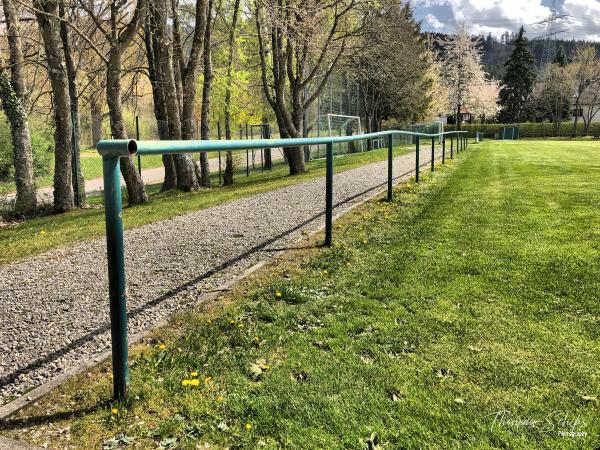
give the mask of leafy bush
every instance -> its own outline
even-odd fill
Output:
[[[48,175],[51,171],[51,165],[53,161],[54,140],[53,137],[53,127],[42,118],[35,117],[30,119],[29,123],[31,135],[33,152],[34,174],[37,177]],[[0,122],[0,181],[9,181],[14,179],[13,152],[12,140],[10,130],[10,125],[5,119]]]

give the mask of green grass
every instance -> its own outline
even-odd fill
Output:
[[[280,161],[274,161],[273,171],[257,172],[246,178],[244,169],[240,169],[234,179],[234,186],[205,189],[192,193],[183,193],[171,192],[160,194],[160,184],[148,186],[151,201],[144,205],[124,209],[123,214],[125,229],[136,228],[157,221],[170,218],[219,204],[242,197],[259,193],[300,182],[324,175],[325,171],[324,159],[308,162],[306,173],[298,176],[289,177],[287,165]],[[103,200],[102,196],[89,197],[90,209],[76,210],[65,214],[45,216],[0,229],[0,264],[10,263],[18,259],[47,251],[54,248],[71,244],[103,235],[105,230],[104,223],[104,211],[101,207]],[[337,172],[347,170],[386,158],[387,151],[383,149],[336,158],[333,169]],[[409,148],[396,148],[395,155],[407,153]],[[218,173],[212,173],[213,186],[218,185]]]
[[[102,160],[99,154],[94,150],[81,151],[81,162],[84,179],[89,180],[102,177]],[[162,160],[160,156],[151,155],[153,156],[144,156],[142,160],[142,169],[148,169],[162,166]],[[52,173],[53,169],[51,168],[50,174],[36,179],[36,185],[38,189],[48,187],[53,185],[53,177]],[[14,182],[0,182],[0,195],[5,195],[13,192],[16,190]]]
[[[194,448],[207,442],[211,448],[384,449],[413,448],[596,448],[600,445],[599,400],[600,234],[600,156],[597,144],[502,143],[492,142],[470,148],[459,164],[443,169],[421,185],[408,184],[397,189],[394,203],[372,202],[352,213],[335,228],[335,247],[292,252],[216,304],[183,315],[133,351],[129,402],[113,405],[107,366],[74,380],[23,412],[2,433],[40,443],[49,441],[58,448],[68,445],[78,448],[116,448],[128,441],[135,448]],[[181,385],[196,370],[199,386]],[[560,431],[587,433],[582,437],[562,437]]]

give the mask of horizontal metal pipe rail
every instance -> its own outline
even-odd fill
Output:
[[[113,379],[114,399],[124,399],[127,393],[128,375],[128,354],[124,238],[122,218],[122,199],[120,173],[120,158],[133,156],[175,154],[181,153],[212,152],[255,149],[281,148],[320,145],[326,145],[326,190],[325,225],[325,246],[331,246],[333,239],[333,144],[383,138],[387,138],[388,143],[387,168],[387,201],[393,200],[393,138],[406,136],[415,138],[416,154],[415,179],[419,182],[419,151],[421,139],[431,139],[434,147],[434,138],[441,138],[444,153],[446,137],[451,139],[451,159],[453,155],[454,143],[456,139],[456,153],[466,148],[468,144],[467,131],[454,131],[431,134],[394,130],[373,133],[360,135],[333,137],[279,139],[231,140],[140,141],[132,140],[103,140],[98,143],[97,149],[103,160],[103,171],[110,311],[112,348]],[[432,156],[431,169],[434,170],[433,149]]]

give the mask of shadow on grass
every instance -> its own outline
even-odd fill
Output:
[[[153,307],[187,290],[202,281],[232,266],[238,262],[258,252],[273,252],[294,249],[294,247],[282,247],[275,249],[267,249],[267,247],[299,230],[324,216],[324,211],[305,220],[291,228],[268,239],[256,245],[239,255],[224,262],[181,285],[174,288],[154,299],[128,312],[128,318],[133,319]],[[74,340],[67,345],[55,350],[23,367],[12,372],[0,378],[0,388],[8,385],[17,380],[19,376],[26,374],[55,360],[86,343],[91,341],[97,336],[110,330],[110,323],[107,323]],[[381,183],[334,204],[334,209],[352,202],[356,199],[378,190],[388,183]],[[412,173],[412,171],[396,176],[395,181]]]

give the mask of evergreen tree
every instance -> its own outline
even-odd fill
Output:
[[[532,119],[534,115],[531,99],[535,84],[536,76],[535,64],[533,55],[529,49],[527,44],[527,40],[524,36],[525,31],[522,26],[514,42],[514,49],[509,59],[505,65],[505,74],[501,86],[499,101],[501,108],[498,118],[501,123],[516,123],[525,122]]]
[[[568,63],[567,58],[565,51],[565,49],[563,45],[561,45],[558,50],[557,54],[554,61],[552,63],[557,64],[561,67],[566,67]]]

